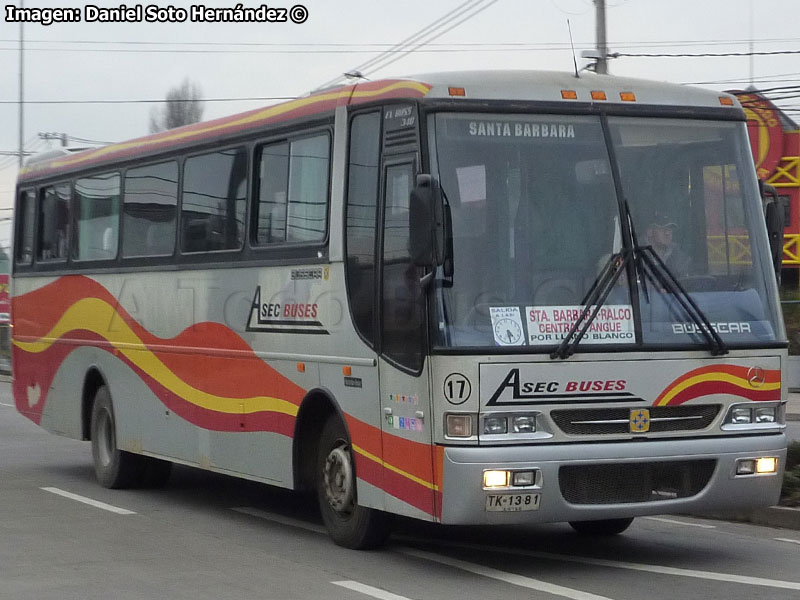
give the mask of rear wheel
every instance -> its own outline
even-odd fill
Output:
[[[628,528],[633,522],[634,518],[623,518],[621,519],[612,519],[589,521],[573,521],[569,523],[572,528],[581,535],[594,536],[608,536],[620,534]]]
[[[143,471],[144,463],[140,456],[121,450],[117,447],[116,424],[110,392],[105,385],[96,390],[91,417],[91,442],[93,459],[97,480],[103,487],[118,489],[130,487],[138,483]]]
[[[325,423],[319,443],[316,474],[316,485],[318,500],[324,523],[331,537],[337,545],[353,549],[366,549],[381,545],[388,538],[389,530],[387,516],[383,512],[361,506],[357,503],[356,490],[356,476],[351,446],[344,427],[340,420],[334,416]]]

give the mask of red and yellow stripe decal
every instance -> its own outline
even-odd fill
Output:
[[[714,394],[727,394],[753,401],[779,401],[781,397],[781,375],[780,370],[764,370],[764,381],[752,385],[748,379],[752,374],[750,367],[737,365],[713,365],[695,369],[681,376],[667,386],[652,405],[656,406],[679,405],[699,397]]]
[[[218,323],[208,322],[194,324],[172,339],[163,339],[153,335],[128,314],[105,288],[92,279],[82,276],[65,276],[37,290],[13,299],[14,331],[13,346],[15,374],[13,385],[18,410],[39,425],[49,389],[56,374],[66,358],[79,347],[93,347],[109,352],[131,368],[168,409],[196,426],[210,430],[232,432],[270,432],[292,438],[294,434],[296,416],[307,391],[265,363],[236,332]],[[441,448],[400,438],[347,415],[359,478],[432,516],[441,516]]]
[[[338,88],[272,106],[214,120],[190,125],[149,136],[57,158],[47,162],[24,167],[19,174],[21,181],[37,176],[54,174],[73,168],[82,168],[117,160],[130,159],[142,154],[165,150],[187,144],[203,142],[218,137],[254,131],[266,126],[294,119],[303,118],[331,111],[341,105],[354,105],[366,102],[402,98],[414,99],[424,97],[431,89],[431,85],[407,80],[387,80]]]

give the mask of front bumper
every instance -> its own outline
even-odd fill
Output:
[[[653,441],[634,441],[618,443],[539,445],[492,447],[447,447],[444,452],[442,513],[441,522],[447,524],[518,524],[622,518],[658,514],[769,506],[777,503],[780,495],[786,454],[787,438],[782,434]],[[715,461],[710,478],[700,491],[691,496],[643,501],[594,504],[569,502],[565,499],[559,479],[560,467],[588,465],[617,465],[623,473],[628,466],[633,474],[641,471],[642,467],[662,463],[678,464],[704,460]],[[537,488],[490,490],[483,489],[483,471],[489,469],[538,470]],[[531,492],[541,494],[538,510],[519,512],[495,512],[486,510],[486,499],[488,494]],[[737,459],[776,456],[779,460],[779,470],[775,474],[739,476],[735,474]]]

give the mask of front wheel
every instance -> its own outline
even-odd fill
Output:
[[[140,456],[121,450],[117,447],[116,424],[110,392],[106,386],[102,386],[96,391],[91,416],[91,443],[93,459],[97,480],[104,488],[121,489],[130,487],[138,483],[143,467],[143,463]]]
[[[344,427],[340,420],[335,416],[328,419],[323,429],[319,444],[316,474],[316,486],[319,504],[323,520],[329,534],[336,544],[351,549],[369,549],[380,545],[388,538],[389,530],[387,516],[383,512],[358,505],[356,494],[356,475],[351,446]]]
[[[573,521],[569,522],[570,526],[577,532],[582,535],[593,536],[608,536],[620,534],[628,528],[633,522],[634,518],[623,518],[619,519],[612,519],[589,521]]]

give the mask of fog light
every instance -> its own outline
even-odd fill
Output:
[[[471,429],[472,420],[470,415],[447,414],[446,419],[446,435],[450,437],[458,437],[462,438],[471,437],[472,434]]]
[[[506,417],[495,416],[485,417],[483,432],[489,435],[504,434],[508,432],[508,422]]]
[[[775,457],[762,457],[755,460],[755,470],[757,474],[764,474],[773,473],[777,472],[778,463],[778,459]]]
[[[732,409],[731,414],[731,422],[734,424],[748,424],[752,422],[752,412],[750,408],[737,407]]]
[[[535,481],[535,471],[520,471],[512,473],[512,485],[517,486],[530,486],[534,485]]]
[[[483,484],[485,488],[507,487],[509,479],[509,471],[490,470],[488,471],[484,471],[483,476]]]
[[[737,461],[736,472],[737,475],[750,475],[755,473],[756,465],[756,461],[753,459],[745,459]]]
[[[535,416],[527,415],[529,416],[515,416],[512,420],[512,428],[514,433],[532,433],[536,431],[536,421]]]
[[[755,409],[755,423],[776,423],[776,407],[760,407]]]

